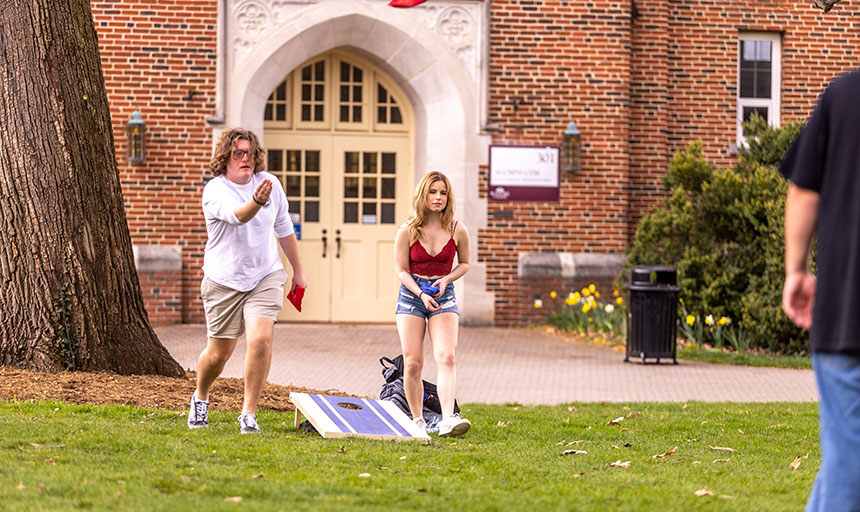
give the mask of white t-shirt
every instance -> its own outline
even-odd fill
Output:
[[[205,216],[208,240],[205,248],[203,270],[206,276],[217,283],[243,292],[252,290],[267,274],[284,268],[279,256],[277,238],[282,238],[295,233],[288,209],[288,201],[279,180],[270,173],[260,172],[252,175],[251,182],[243,185],[232,182],[223,174],[212,179],[204,187],[202,203]],[[264,179],[271,181],[273,185],[269,200],[250,221],[241,224],[234,211],[241,205],[252,199],[255,190]]]

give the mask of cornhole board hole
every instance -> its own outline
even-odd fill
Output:
[[[412,420],[391,401],[291,392],[290,399],[296,407],[295,424],[297,428],[303,414],[324,438],[355,437],[362,437],[374,439],[431,441],[425,430],[417,427]]]

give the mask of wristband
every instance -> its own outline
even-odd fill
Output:
[[[255,203],[260,206],[263,206],[267,203],[263,202],[260,202],[257,200],[255,195],[253,195],[252,198]]]

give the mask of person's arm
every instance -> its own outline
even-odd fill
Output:
[[[820,196],[817,192],[791,184],[787,193],[785,216],[785,269],[786,275],[783,292],[783,308],[787,316],[797,325],[803,328],[810,328],[812,324],[812,310],[815,296],[815,277],[811,272],[809,266],[809,256],[811,245],[817,222]]]
[[[259,212],[260,208],[268,202],[272,189],[272,183],[267,179],[263,179],[256,189],[251,199],[237,207],[235,211],[236,218],[243,224],[249,222]]]
[[[470,242],[468,232],[462,222],[458,222],[454,235],[455,242],[457,246],[457,258],[458,264],[452,269],[450,273],[436,281],[433,286],[439,286],[439,292],[436,297],[441,297],[447,285],[455,281],[467,273],[470,267]]]
[[[303,270],[299,255],[299,249],[296,235],[294,233],[278,239],[280,246],[287,258],[293,269],[292,285],[290,291],[294,291],[297,286],[307,288],[307,282]]]
[[[399,279],[404,286],[411,292],[420,298],[429,311],[439,310],[439,306],[431,296],[421,290],[419,286],[414,280],[410,271],[409,264],[410,257],[409,232],[407,227],[404,225],[398,229],[395,240],[395,269]]]

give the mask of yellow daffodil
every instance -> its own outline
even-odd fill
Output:
[[[587,297],[588,296],[592,293],[591,292],[588,288],[583,288],[581,291],[583,296]]]
[[[617,296],[616,302],[618,305],[622,305],[624,301],[623,299],[624,298],[619,296],[618,298]]]
[[[720,326],[724,326],[730,323],[731,322],[730,318],[723,316],[718,321],[718,323]]]
[[[695,316],[691,315],[687,315],[686,320],[687,324],[691,326],[694,324],[696,319]]]
[[[620,295],[620,294],[619,290],[615,289],[613,292],[613,295],[617,297]]]
[[[600,298],[600,295],[599,291],[595,291],[594,293],[595,297]]]
[[[565,303],[568,305],[573,306],[576,302],[572,296],[568,296],[565,300]]]
[[[534,308],[538,309],[543,307],[543,305],[542,300],[538,299],[537,298],[534,302]]]
[[[554,299],[557,298],[557,292],[555,291],[551,291],[550,293],[550,297]]]
[[[582,297],[580,293],[579,292],[575,292],[574,291],[573,296],[574,301],[578,302]]]
[[[591,309],[591,305],[587,303],[582,306],[582,312],[584,313],[588,313]]]
[[[594,284],[590,284],[588,288],[590,292],[594,293],[596,290],[596,286]]]
[[[714,320],[713,315],[708,315],[705,320],[706,324],[709,325],[714,325],[715,321]]]

